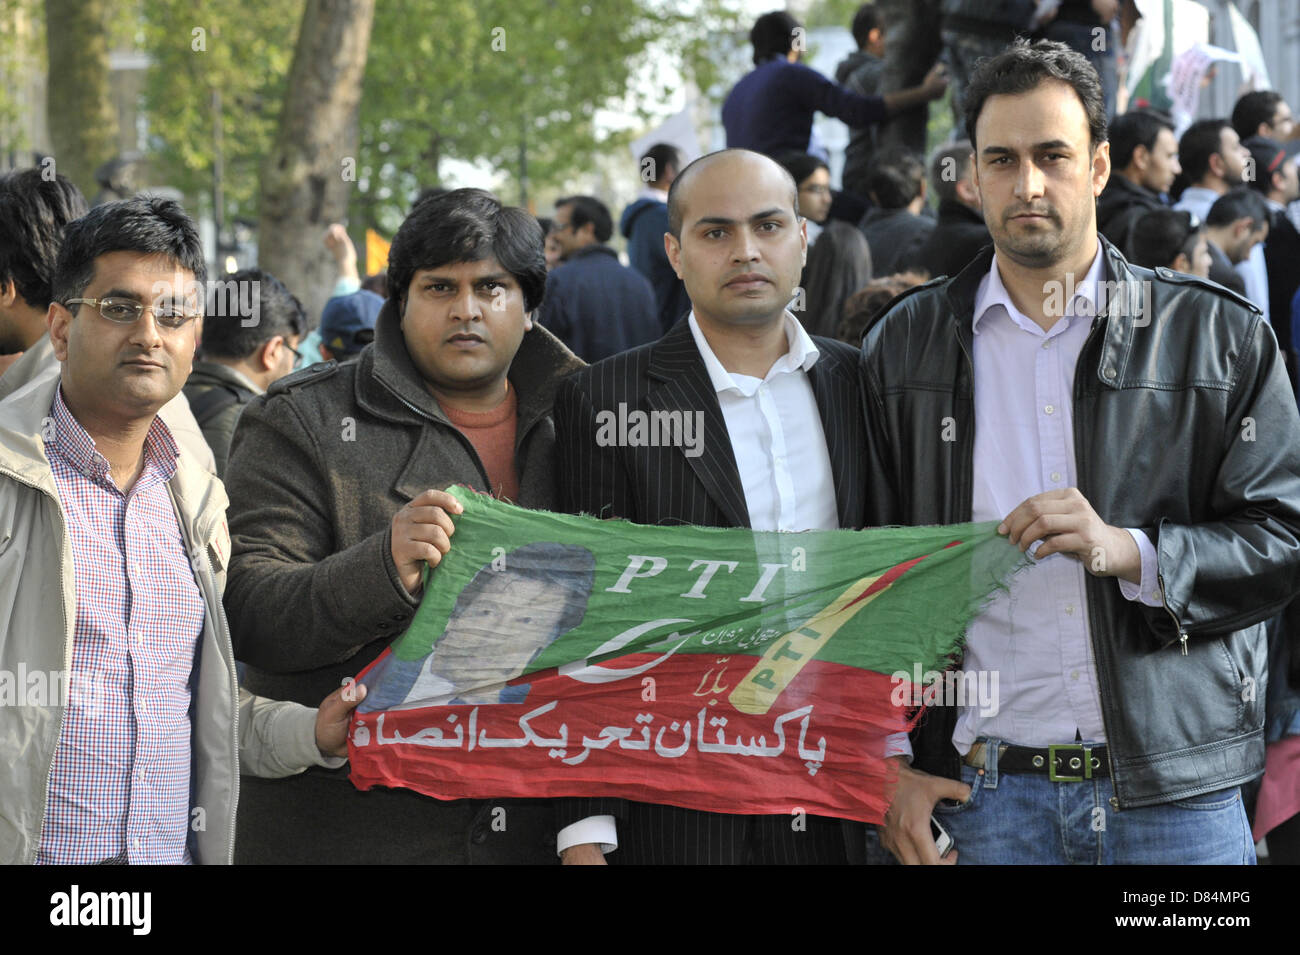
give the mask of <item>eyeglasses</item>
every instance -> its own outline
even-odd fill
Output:
[[[832,190],[829,186],[813,184],[800,186],[800,191],[807,192],[817,195],[831,195]]]
[[[297,365],[302,361],[304,357],[303,353],[289,343],[287,339],[282,339],[282,343],[287,350],[294,356],[294,364]]]
[[[152,312],[157,323],[167,329],[179,329],[189,322],[202,317],[202,312],[198,310],[184,310],[177,306],[166,304],[156,304],[149,307],[131,299],[121,298],[105,298],[101,299],[81,298],[67,299],[66,305],[86,304],[98,308],[99,313],[107,320],[122,325],[132,324],[139,320],[143,313],[147,310]]]

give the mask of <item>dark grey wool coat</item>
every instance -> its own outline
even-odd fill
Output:
[[[403,590],[389,551],[392,515],[423,490],[461,483],[486,490],[488,478],[472,444],[450,423],[412,364],[392,301],[379,314],[375,341],[354,362],[318,364],[281,380],[245,408],[233,439],[227,473],[232,556],[224,602],[238,659],[248,665],[244,685],[257,694],[314,705],[372,661],[409,624],[417,604]],[[350,785],[343,767],[273,781],[242,777],[236,862],[555,862],[554,815],[543,801],[439,801],[406,791],[378,789],[363,793]],[[508,374],[518,402],[516,457],[522,507],[554,508],[556,501],[552,400],[558,381],[584,364],[547,331],[536,325],[525,335]],[[493,805],[506,806],[504,831]]]

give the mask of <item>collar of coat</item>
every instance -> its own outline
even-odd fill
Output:
[[[357,359],[356,398],[358,405],[370,413],[387,420],[418,424],[429,418],[454,427],[426,387],[408,352],[394,300],[388,299],[376,320],[374,343]],[[517,395],[517,433],[521,438],[536,420],[550,413],[559,381],[585,364],[551,333],[534,321],[533,328],[525,334],[508,371],[508,378]]]
[[[979,284],[991,267],[995,247],[986,246],[967,266],[951,278],[941,277],[903,292],[885,306],[864,332],[864,338],[905,299],[920,294],[937,296],[942,302],[942,310],[964,350],[971,354],[971,321]],[[1128,383],[1126,371],[1135,336],[1155,316],[1131,314],[1124,310],[1109,307],[1093,320],[1104,324],[1099,360],[1092,372],[1104,388],[1121,389]],[[1226,291],[1197,277],[1174,272],[1164,267],[1150,270],[1129,264],[1113,244],[1098,232],[1105,264],[1104,280],[1110,283],[1110,301],[1145,302],[1144,285],[1156,279],[1176,285],[1197,285],[1220,292]],[[1236,302],[1257,313],[1258,308],[1234,293],[1227,292]]]

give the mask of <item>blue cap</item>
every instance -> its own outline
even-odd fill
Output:
[[[323,309],[320,327],[321,342],[338,358],[355,355],[374,339],[374,329],[378,315],[385,300],[375,293],[363,289],[349,294],[332,297]]]

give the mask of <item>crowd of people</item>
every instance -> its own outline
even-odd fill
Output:
[[[1289,106],[1274,92],[1244,94],[1230,118],[1196,121],[1177,139],[1170,117],[1142,108],[1115,115],[1113,56],[1086,43],[1119,4],[1066,1],[1045,21],[989,22],[986,5],[945,1],[945,61],[916,88],[880,93],[888,24],[866,3],[851,24],[858,47],[830,81],[800,63],[799,24],[786,12],[761,16],[753,29],[754,65],[722,106],[728,148],[690,162],[671,144],[654,145],[638,162],[641,192],[618,219],[630,265],[610,245],[616,222],[599,197],[564,196],[544,221],[476,189],[426,189],[393,238],[386,274],[364,277],[341,225],[323,235],[339,276],[321,316],[312,316],[277,277],[254,267],[209,282],[196,226],[176,202],[147,195],[90,207],[67,178],[24,169],[0,179],[0,352],[0,558],[0,671],[80,673],[82,704],[0,708],[0,858],[9,863],[319,862],[1250,863],[1264,834],[1274,863],[1300,859],[1300,442],[1293,321],[1300,327],[1300,186]],[[717,814],[618,799],[437,801],[399,788],[359,792],[347,780],[347,723],[366,689],[341,690],[406,628],[455,540],[458,483],[523,506],[636,521],[781,531],[989,521],[1035,560],[972,623],[958,667],[1002,674],[1000,707],[939,706],[888,751],[898,777],[884,825]],[[700,453],[600,440],[598,416],[622,407],[698,410],[711,429]],[[927,158],[879,137],[890,119],[951,89],[965,122]],[[840,190],[811,132],[817,110],[853,127]],[[942,858],[932,821],[956,843]]]

